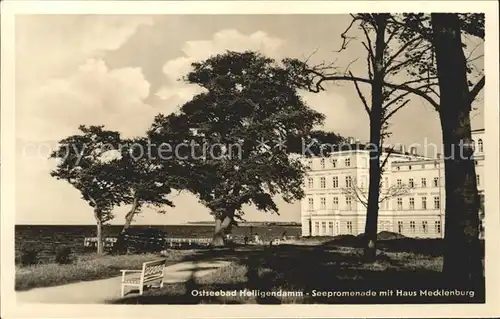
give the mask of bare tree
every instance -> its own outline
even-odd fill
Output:
[[[391,199],[394,198],[408,195],[411,191],[411,187],[406,183],[392,185],[388,186],[381,183],[380,188],[379,204]],[[350,185],[341,189],[342,194],[350,197],[355,199],[360,203],[366,208],[368,208],[368,188],[363,185],[358,185],[357,179],[353,178]]]
[[[319,92],[324,90],[323,83],[327,81],[351,81],[354,85],[357,93],[369,118],[370,132],[370,147],[369,184],[367,206],[367,215],[365,229],[365,258],[373,260],[376,256],[376,241],[380,195],[380,179],[388,157],[393,150],[389,151],[381,166],[380,161],[383,150],[384,140],[390,137],[389,127],[392,116],[409,103],[408,97],[412,92],[430,94],[437,94],[435,89],[437,85],[436,76],[430,72],[425,77],[409,78],[405,81],[395,84],[401,73],[405,71],[405,67],[416,63],[428,53],[428,49],[431,45],[423,40],[418,35],[408,36],[404,43],[396,40],[406,35],[406,25],[391,23],[391,14],[362,14],[352,15],[352,22],[341,35],[343,42],[339,52],[345,51],[352,40],[358,40],[366,50],[366,78],[356,76],[350,71],[349,67],[354,61],[349,64],[347,69],[341,73],[334,66],[323,63],[318,65],[312,66],[296,60],[289,60],[285,61],[299,85],[313,92]],[[370,84],[371,98],[366,98],[359,84]],[[359,38],[348,35],[356,24],[363,35]]]
[[[450,282],[456,282],[481,277],[482,271],[477,239],[478,211],[477,188],[475,184],[475,171],[470,158],[449,157],[452,153],[456,154],[471,153],[470,143],[471,139],[470,116],[473,102],[484,87],[485,77],[482,71],[475,68],[474,63],[481,55],[473,57],[473,50],[465,57],[464,50],[463,36],[470,35],[484,40],[484,14],[432,14],[423,14],[410,14],[384,15],[386,19],[382,24],[372,23],[379,40],[388,31],[387,42],[399,42],[399,49],[385,55],[383,60],[374,55],[368,57],[385,63],[383,69],[387,72],[405,71],[410,76],[403,79],[396,77],[375,77],[379,66],[377,62],[368,77],[359,77],[339,72],[324,64],[311,66],[306,62],[295,60],[285,61],[299,84],[313,92],[324,91],[323,83],[329,81],[348,81],[371,84],[372,92],[379,89],[380,85],[403,98],[411,94],[421,97],[439,112],[442,126],[445,161],[446,199],[445,259],[443,272],[449,274]],[[378,15],[363,14],[354,16],[349,29],[360,19],[364,24],[383,20],[375,19]],[[368,221],[377,217],[376,209],[368,209],[367,226],[376,227]],[[341,37],[344,39],[343,48],[353,39],[344,32]],[[370,122],[370,139],[375,131]],[[370,183],[378,175],[370,173]],[[464,267],[455,267],[457,263],[464,264]],[[379,42],[375,41],[375,48]]]

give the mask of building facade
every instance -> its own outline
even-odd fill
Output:
[[[315,157],[303,159],[310,168],[305,178],[304,185],[306,195],[301,202],[302,236],[334,236],[346,234],[357,235],[364,232],[366,217],[366,203],[369,179],[369,151],[353,144],[348,150],[340,150],[332,153],[327,157]],[[381,180],[381,201],[379,205],[378,231],[390,231],[410,237],[431,238],[442,238],[444,234],[444,208],[445,200],[444,177],[444,162],[442,158],[434,159],[418,155],[414,148],[407,153],[403,147],[396,152],[392,152],[385,165],[385,170]],[[476,165],[477,184],[482,201],[484,200],[483,190],[484,162],[484,129],[472,131],[475,150],[474,156]],[[381,157],[382,161],[387,153]]]

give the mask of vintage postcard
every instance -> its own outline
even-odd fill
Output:
[[[1,118],[2,318],[102,318],[218,317],[500,317],[499,196],[498,4],[492,1],[460,2],[366,1],[210,1],[94,2],[8,1],[2,3],[2,114]]]

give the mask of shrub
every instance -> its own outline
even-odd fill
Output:
[[[390,240],[406,238],[407,237],[401,234],[387,231],[382,231],[377,234],[377,240]]]
[[[68,264],[72,263],[71,253],[71,248],[69,247],[62,247],[56,251],[55,260],[56,263],[59,264]]]
[[[25,249],[27,250],[23,250],[21,254],[20,261],[21,265],[26,266],[37,264],[39,263],[39,256],[37,251],[32,249]]]

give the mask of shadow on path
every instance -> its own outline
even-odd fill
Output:
[[[251,303],[268,304],[291,303],[340,303],[363,304],[388,303],[484,303],[484,281],[473,285],[449,284],[445,283],[440,272],[423,268],[409,267],[412,263],[404,260],[395,260],[383,253],[376,262],[364,262],[360,255],[360,250],[353,248],[336,246],[331,243],[318,246],[294,245],[239,247],[232,249],[200,251],[186,259],[193,261],[221,260],[234,262],[231,269],[243,268],[247,271],[243,276],[235,270],[234,277],[232,272],[223,273],[226,277],[216,278],[215,282],[198,283],[194,275],[184,284],[168,285],[164,288],[143,296],[127,297],[113,303],[161,304],[192,304],[205,303],[224,304]],[[256,291],[251,297],[196,296],[192,291],[241,291],[245,290]],[[287,298],[261,295],[271,291],[284,291],[303,292],[302,296]],[[318,292],[332,292],[343,293],[335,296],[317,295]]]

